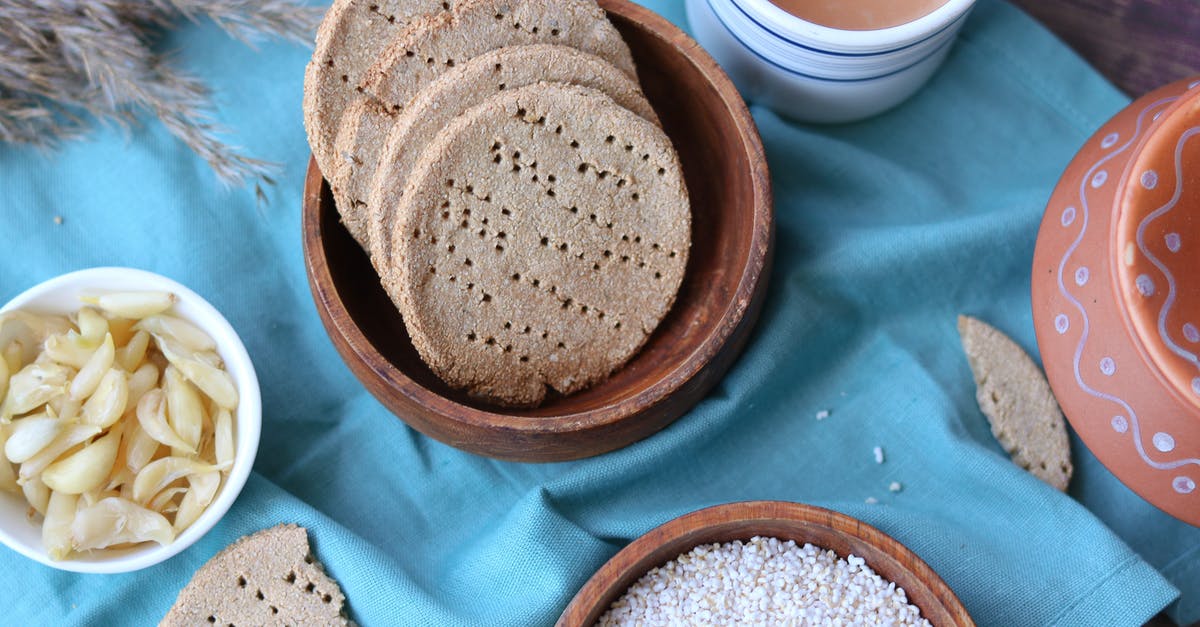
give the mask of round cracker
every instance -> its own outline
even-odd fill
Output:
[[[448,70],[488,51],[507,46],[547,43],[570,46],[601,57],[636,81],[636,71],[629,48],[594,0],[462,0],[453,10],[414,19],[401,36],[389,44],[363,81],[362,89],[394,113],[399,113],[420,90]]]
[[[410,170],[421,154],[421,148],[433,142],[437,133],[453,119],[493,94],[539,82],[562,82],[597,89],[631,111],[657,124],[658,118],[636,83],[611,64],[596,56],[571,47],[549,44],[499,47],[448,71],[422,90],[396,119],[365,101],[351,107],[344,118],[338,141],[338,154],[358,157],[344,161],[339,168],[341,190],[355,206],[356,217],[368,216],[367,229],[372,259],[380,271],[385,267],[391,248],[385,225],[391,225]]]
[[[350,103],[362,97],[359,86],[367,70],[376,62],[388,43],[402,32],[410,20],[416,16],[442,12],[463,0],[334,0],[318,28],[314,52],[305,72],[303,104],[305,127],[314,156],[323,173],[328,177],[334,168],[335,160],[334,144],[341,114]]]
[[[683,277],[690,244],[690,210],[681,168],[668,138],[657,126],[620,106],[597,90],[571,85],[539,83],[491,97],[454,120],[427,149],[412,172],[392,234],[394,264],[383,273],[383,284],[401,311],[412,341],[425,362],[446,382],[492,402],[509,405],[532,405],[544,400],[548,387],[567,395],[604,379],[638,350],[670,308]]]

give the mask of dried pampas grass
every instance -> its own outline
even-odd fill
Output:
[[[231,35],[249,44],[263,34],[307,44],[325,9],[300,5],[291,0],[0,0],[0,141],[50,148],[85,133],[96,119],[131,125],[139,112],[151,111],[170,131],[210,165],[221,182],[232,187],[253,181],[261,199],[261,183],[269,183],[273,164],[245,156],[219,139],[224,130],[212,119],[210,93],[202,82],[176,69],[152,47],[165,30],[183,21],[210,19]]]

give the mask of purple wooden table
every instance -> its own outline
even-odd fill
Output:
[[[1118,87],[1131,97],[1137,97],[1157,87],[1175,80],[1200,73],[1200,0],[1012,0],[1012,2],[1043,23]],[[1175,623],[1161,614],[1145,627],[1173,627]],[[1190,627],[1200,627],[1199,622]]]

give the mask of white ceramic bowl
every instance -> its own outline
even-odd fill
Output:
[[[794,16],[766,0],[686,0],[688,17],[697,40],[723,67],[746,98],[797,120],[826,123],[847,122],[866,118],[892,108],[914,94],[941,65],[975,0],[949,0],[933,11],[911,22],[875,30],[842,30],[819,25]]]
[[[261,429],[261,397],[256,373],[245,347],[227,320],[210,304],[190,289],[170,279],[150,272],[128,268],[102,267],[73,272],[54,278],[30,288],[0,308],[0,312],[16,309],[59,314],[76,311],[81,305],[80,296],[131,290],[163,290],[172,292],[178,296],[173,312],[199,326],[215,340],[221,357],[239,389],[239,403],[235,417],[236,457],[229,476],[214,500],[195,522],[167,546],[149,542],[130,549],[96,551],[88,555],[60,561],[51,561],[42,543],[40,524],[31,523],[27,516],[28,505],[21,496],[0,491],[0,541],[24,556],[57,569],[87,573],[115,573],[135,571],[161,562],[181,552],[208,532],[228,510],[242,489],[250,473],[257,452]]]

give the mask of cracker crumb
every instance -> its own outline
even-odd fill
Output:
[[[882,447],[876,445],[873,450],[874,459],[876,464],[880,464],[884,463],[884,453]]]
[[[900,492],[903,488],[902,484],[898,482],[894,481],[890,483],[888,488],[890,492],[896,493]]]
[[[57,215],[53,217],[53,220],[56,225],[62,225],[64,221],[63,217],[61,215]]]
[[[817,412],[815,416],[816,420],[820,421],[825,419],[829,417],[831,412],[823,409]]]

